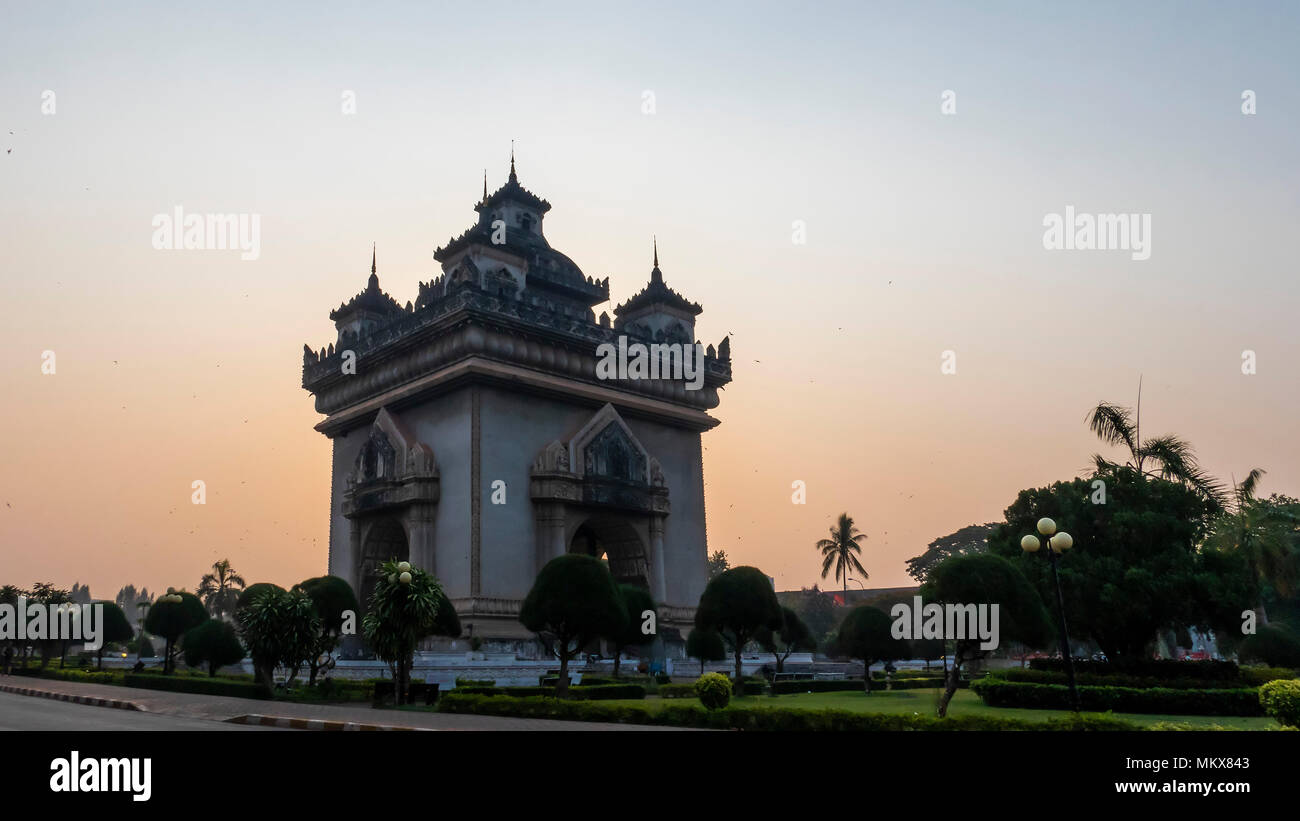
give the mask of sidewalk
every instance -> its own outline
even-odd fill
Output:
[[[680,728],[624,724],[564,721],[377,709],[365,704],[323,705],[202,695],[109,685],[59,681],[27,676],[0,676],[0,691],[86,703],[99,699],[117,702],[126,709],[197,719],[267,724],[306,729],[396,729],[482,731],[620,731],[675,730]],[[267,719],[290,719],[284,723]]]

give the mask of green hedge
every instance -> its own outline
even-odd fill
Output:
[[[1300,679],[1300,671],[1287,668],[1242,666],[1240,670],[1242,680],[1246,684],[1254,686],[1260,686],[1276,680],[1287,680]]]
[[[908,678],[894,681],[890,683],[890,690],[941,688],[945,687],[945,681],[941,676],[932,678]],[[957,684],[957,689],[966,689],[970,683],[968,679],[959,678]]]
[[[90,670],[48,668],[43,671],[37,668],[29,668],[25,670],[14,667],[11,673],[18,675],[55,680],[100,684],[121,685],[124,673],[119,670],[107,670],[102,672]]]
[[[861,680],[847,679],[837,680],[788,680],[771,683],[773,692],[779,695],[784,694],[818,692],[856,691],[861,692],[864,688],[864,684]]]
[[[1127,661],[1105,662],[1075,659],[1074,664],[1076,675],[1084,673],[1104,675],[1122,674],[1156,679],[1204,679],[1234,683],[1241,680],[1240,669],[1235,662],[1206,660],[1202,661],[1159,660],[1147,659]],[[1053,658],[1029,659],[1030,669],[1058,672],[1065,672],[1064,660]]]
[[[708,711],[697,703],[672,704],[656,710],[640,705],[613,705],[540,698],[517,698],[506,696],[466,695],[454,690],[441,699],[439,710],[443,712],[566,720],[762,731],[952,731],[963,730],[986,731],[1012,730],[1033,731],[1128,731],[1142,729],[1133,723],[1107,716],[1083,715],[1038,722],[983,716],[964,716],[941,719],[929,715],[869,714],[838,710],[810,710],[730,706],[722,710]]]
[[[576,700],[644,699],[647,691],[644,686],[636,684],[611,684],[613,685],[570,686],[566,698]],[[451,692],[463,695],[482,696],[504,696],[521,697],[554,696],[555,692],[554,687],[530,687],[526,686],[512,687],[458,687]]]
[[[127,673],[124,677],[124,684],[129,687],[138,687],[151,689],[219,696],[230,696],[244,698],[268,698],[264,687],[251,682],[206,677],[200,678],[168,676],[145,673]]]
[[[1196,715],[1257,716],[1263,714],[1257,689],[1251,688],[1227,689],[1191,689],[1078,686],[1081,710],[1102,712],[1107,711],[1135,713]],[[1069,687],[1064,685],[1009,682],[992,676],[972,682],[970,687],[988,706],[1040,709],[1071,709]]]
[[[1077,685],[1122,687],[1141,689],[1159,688],[1178,689],[1224,689],[1226,685],[1247,686],[1245,679],[1228,682],[1216,679],[1186,678],[1160,678],[1119,673],[1104,674],[1085,672],[1076,674]],[[1068,684],[1067,673],[1054,671],[1010,668],[990,672],[990,676],[1013,682],[1040,684]]]
[[[908,669],[895,671],[892,675],[894,680],[913,678],[930,678],[937,677],[942,678],[944,674],[943,668],[939,666],[935,666],[932,670],[923,670]],[[878,680],[885,680],[887,675],[882,671],[873,671],[872,675],[873,681]]]
[[[668,684],[660,684],[657,691],[659,696],[666,699],[677,698],[696,698],[694,684],[680,684],[670,683]]]

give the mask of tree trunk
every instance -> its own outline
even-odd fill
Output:
[[[104,650],[102,645],[98,653],[98,662],[97,667],[98,671],[103,671],[102,663]]]
[[[938,707],[938,717],[942,718],[946,717],[949,703],[956,691],[959,679],[959,672],[961,661],[961,657],[960,650],[957,650],[954,655],[953,663],[947,672],[944,692]]]
[[[735,673],[733,685],[733,693],[738,696],[744,696],[744,688],[742,664],[742,647],[738,636],[735,654]]]
[[[869,695],[871,691],[870,685],[871,681],[870,667],[873,662],[869,659],[864,659],[864,693]]]
[[[613,675],[616,679],[619,675],[621,657],[621,648],[617,647],[614,650],[614,660]]]
[[[560,667],[556,685],[556,689],[555,694],[557,698],[564,698],[567,694],[569,679],[568,669],[569,653],[567,639],[560,646]]]

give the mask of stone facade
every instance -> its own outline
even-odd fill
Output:
[[[532,637],[517,621],[520,606],[540,567],[555,556],[578,551],[605,558],[617,580],[644,585],[661,605],[660,622],[667,637],[688,631],[707,577],[701,434],[719,423],[709,414],[731,377],[729,340],[706,348],[699,389],[665,371],[661,379],[604,379],[597,377],[598,346],[624,338],[645,343],[691,340],[700,308],[666,287],[656,258],[649,285],[630,301],[597,319],[591,309],[608,299],[608,280],[593,280],[545,240],[541,222],[550,205],[519,186],[513,164],[508,183],[475,206],[479,222],[435,253],[444,274],[420,286],[418,301],[402,307],[380,290],[374,256],[366,290],[331,313],[338,339],[320,352],[304,349],[303,382],[325,419],[316,426],[333,444],[329,572],[351,582],[365,602],[379,562],[402,557],[438,575],[468,634],[505,648]]]

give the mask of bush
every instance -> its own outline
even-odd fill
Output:
[[[458,677],[454,680],[457,688],[466,687],[494,687],[496,683],[494,679],[488,679],[487,680],[462,678]]]
[[[1078,686],[1078,691],[1081,708],[1088,711],[1198,715],[1252,716],[1263,714],[1255,688],[1223,689],[1207,689],[1137,688],[1098,686]],[[988,706],[1039,709],[1070,709],[1069,687],[1061,685],[1010,682],[990,676],[971,683],[970,687]]]
[[[738,695],[751,696],[762,695],[767,693],[768,683],[765,679],[757,677],[747,677],[742,680],[742,684],[739,688],[733,687],[733,694]],[[729,677],[727,681],[732,681]]]
[[[668,683],[666,684],[660,684],[658,688],[658,695],[662,698],[668,699],[675,698],[696,698],[695,684],[680,684]]]
[[[254,682],[205,677],[179,677],[165,676],[154,673],[128,673],[123,676],[123,683],[129,687],[138,687],[151,689],[219,696],[227,696],[258,699],[268,697],[265,689]]]
[[[1241,667],[1241,679],[1247,684],[1254,686],[1260,686],[1276,680],[1288,680],[1300,678],[1300,671],[1287,668],[1273,667]]]
[[[1074,659],[1075,675],[1087,673],[1105,675],[1123,674],[1164,680],[1173,679],[1203,679],[1224,682],[1236,682],[1240,680],[1240,672],[1236,662],[1207,660],[1203,661],[1155,660],[1148,659],[1119,662],[1108,662]],[[1029,661],[1030,669],[1065,673],[1064,660],[1055,658],[1036,658]]]
[[[615,705],[544,698],[468,695],[453,691],[442,698],[438,709],[442,712],[580,721],[762,731],[824,732],[829,731],[991,731],[1000,730],[1037,731],[1134,731],[1142,728],[1127,721],[1109,716],[1077,715],[1040,722],[988,716],[966,716],[941,719],[929,715],[869,714],[838,710],[808,710],[768,707],[732,707],[710,710],[695,704],[667,705],[656,710],[640,705]],[[720,695],[729,696],[729,682],[720,675],[723,685],[715,685]]]
[[[945,685],[945,678],[940,677],[922,678],[916,677],[912,678],[896,679],[890,683],[890,690],[921,689],[942,689]],[[967,688],[970,683],[968,679],[959,677],[957,683],[958,689]]]
[[[1267,683],[1259,689],[1259,700],[1264,711],[1285,727],[1300,728],[1300,680],[1279,680]]]
[[[1249,680],[1243,667],[1240,680],[1230,681],[1196,678],[1161,678],[1120,673],[1076,673],[1077,685],[1126,687],[1142,689],[1161,687],[1175,689],[1222,689],[1226,685],[1257,685],[1264,682]],[[1068,675],[1063,672],[1043,670],[1011,668],[989,672],[991,676],[1014,682],[1042,684],[1068,684]]]
[[[861,681],[852,679],[843,679],[839,680],[793,680],[773,682],[771,686],[774,694],[810,693],[825,692],[854,691],[862,692],[863,688]]]
[[[643,699],[646,695],[646,687],[636,684],[613,684],[569,688],[562,697],[575,700]],[[541,696],[556,697],[555,687],[541,686],[498,687],[475,686],[458,686],[453,692],[467,695],[529,697]]]
[[[728,678],[718,673],[706,673],[698,679],[693,686],[695,693],[704,707],[709,710],[717,710],[726,707],[730,700],[732,684]]]
[[[122,671],[103,671],[48,668],[43,670],[39,668],[20,668],[15,666],[11,672],[15,675],[24,675],[54,680],[101,684],[122,685]]]

